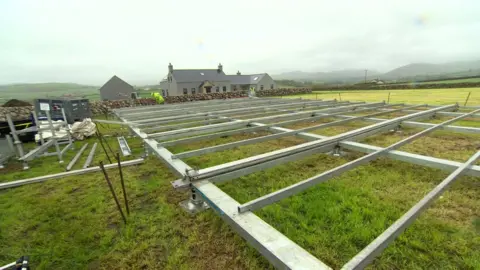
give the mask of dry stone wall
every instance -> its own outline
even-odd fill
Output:
[[[22,107],[0,107],[0,122],[6,122],[6,114],[10,114],[11,116],[13,121],[20,120],[30,119],[30,114],[33,109],[33,106],[24,106]]]
[[[150,98],[144,98],[133,101],[131,100],[96,101],[90,101],[90,108],[93,115],[110,113],[113,109],[126,107],[156,105],[155,100]],[[235,91],[233,92],[200,94],[193,95],[171,96],[165,98],[165,103],[177,103],[197,101],[201,100],[224,99],[229,99],[247,97],[249,93],[246,91]],[[26,106],[22,107],[0,107],[0,122],[6,121],[6,114],[10,113],[13,120],[22,120],[30,118],[30,114],[33,110],[33,106]],[[273,96],[278,96],[302,94],[307,94],[312,92],[312,90],[308,88],[288,88],[284,89],[280,89],[256,91],[256,95],[260,97]]]

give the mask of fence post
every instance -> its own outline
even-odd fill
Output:
[[[469,92],[465,101],[464,106],[465,107],[466,106],[468,101],[471,94],[471,92]]]
[[[341,94],[342,93],[338,93],[339,97],[339,100],[342,101]]]
[[[389,91],[387,104],[391,103],[390,102],[390,95],[391,93]]]

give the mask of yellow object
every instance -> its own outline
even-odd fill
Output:
[[[159,93],[159,95],[155,97],[157,104],[163,104],[164,103],[164,99]]]
[[[160,93],[158,92],[151,92],[151,96],[155,99],[157,104],[162,104],[164,103],[164,99]]]

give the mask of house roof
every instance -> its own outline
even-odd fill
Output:
[[[111,79],[106,82],[99,90],[101,90],[110,87],[110,85],[112,86],[121,84],[122,85],[126,86],[124,87],[129,87],[133,89],[134,89],[133,86],[132,86],[117,76],[115,74]]]
[[[265,73],[261,74],[257,74],[245,75],[226,75],[229,81],[230,79],[231,84],[256,84],[267,74]]]
[[[173,70],[172,74],[177,82],[193,82],[214,81],[227,81],[229,80],[223,71],[219,71],[216,69],[180,69],[178,70]]]

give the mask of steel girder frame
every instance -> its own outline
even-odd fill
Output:
[[[328,267],[316,259],[312,259],[311,255],[267,224],[252,213],[247,213],[239,215],[234,208],[239,205],[238,203],[210,182],[205,180],[192,183],[200,193],[216,210],[220,212],[222,217],[228,222],[246,239],[277,267],[286,268],[284,267],[295,268],[300,267],[324,269],[328,269]],[[180,176],[187,177],[192,170],[189,166],[179,159],[173,160],[169,151],[161,146],[154,140],[147,138],[147,134],[141,132],[138,128],[132,127],[133,131],[144,140],[149,147]],[[435,112],[433,111],[420,113],[406,118],[408,119],[430,114]],[[379,125],[385,127],[391,128],[393,122],[389,122],[388,125]],[[449,107],[443,107],[435,111],[449,109]],[[284,254],[281,250],[289,250],[288,254]]]
[[[251,244],[276,266],[282,268],[286,267],[295,268],[307,267],[308,268],[315,267],[321,269],[328,269],[328,266],[315,259],[312,260],[312,256],[292,242],[284,236],[250,212],[239,215],[236,209],[231,210],[239,205],[239,204],[209,181],[202,180],[191,183],[210,204],[215,209],[220,212],[221,216],[228,222]],[[146,134],[141,132],[138,128],[130,127],[133,131],[143,138],[147,145],[181,177],[187,177],[192,170],[189,166],[179,159],[171,159],[171,153],[160,145],[154,140],[148,139]],[[392,151],[386,150],[387,156],[397,159],[447,170],[453,170],[461,165],[460,163],[397,151]],[[348,149],[369,153],[383,148],[347,141],[342,141],[338,144]],[[328,137],[301,132],[295,134],[309,140],[316,140],[328,138]],[[466,173],[472,175],[480,175],[480,166],[472,166],[465,170]],[[273,126],[267,128],[273,132],[287,132],[292,130]],[[249,123],[255,127],[245,128],[246,132],[252,131],[256,128],[265,128],[259,123]],[[282,254],[280,247],[292,248],[292,252],[288,254]],[[416,116],[411,116],[413,120],[418,117],[432,114],[431,109],[430,112],[423,112]],[[313,154],[314,150],[321,151],[325,151],[325,149],[314,149],[303,152],[304,155]],[[271,236],[282,241],[272,242],[271,238],[264,236]],[[235,174],[229,173],[230,174],[225,180],[235,178]],[[452,108],[441,107],[437,112],[441,110],[447,110]],[[373,132],[366,132],[363,136],[375,133]],[[177,141],[188,141],[189,138]],[[273,166],[275,162],[267,162]],[[290,260],[292,256],[297,259]],[[299,263],[299,260],[304,262],[304,264]],[[376,131],[386,130],[383,128]],[[328,113],[324,114],[329,118]]]
[[[242,215],[238,215],[235,207],[240,204],[224,192],[217,188],[214,184],[204,181],[204,185],[197,189],[210,205],[210,206],[216,210],[225,221],[229,224],[245,239],[273,264],[276,268],[291,269],[299,268],[306,269],[332,269],[265,222],[253,213]],[[138,136],[143,139],[147,146],[177,175],[182,177],[186,177],[188,171],[193,170],[189,166],[179,159],[171,160],[171,153],[165,148],[156,146],[158,143],[152,139],[148,139],[145,133],[141,132],[138,128],[131,127],[131,130]]]
[[[436,125],[411,136],[406,138],[387,147],[368,154],[362,157],[342,165],[303,181],[269,194],[243,204],[238,207],[239,212],[253,211],[260,208],[276,202],[282,199],[289,197],[317,184],[321,183],[352,169],[385,155],[389,151],[397,149],[404,145],[413,141],[425,135],[441,128],[446,125],[467,117],[479,111],[478,110],[455,118]]]
[[[332,108],[327,108],[319,110],[276,115],[243,120],[235,120],[230,122],[190,128],[169,131],[157,133],[149,134],[148,135],[149,138],[154,138],[160,140],[166,140],[190,136],[203,134],[246,127],[249,123],[257,121],[272,121],[282,119],[295,119],[301,116],[312,116],[323,113],[329,113],[343,111],[352,110],[356,109],[360,107],[371,106],[380,106],[385,103],[368,103],[370,104],[354,105],[343,106]]]

